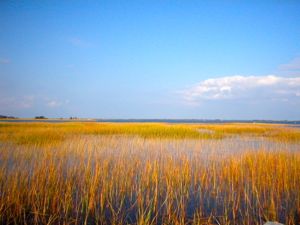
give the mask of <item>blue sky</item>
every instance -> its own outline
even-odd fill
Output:
[[[67,117],[71,116],[105,118],[164,118],[229,119],[300,119],[300,1],[294,1],[71,1],[5,1],[0,1],[0,114],[27,117],[42,115],[49,117]]]

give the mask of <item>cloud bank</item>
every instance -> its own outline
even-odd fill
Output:
[[[278,101],[292,101],[296,99],[300,99],[300,77],[283,77],[271,75],[263,76],[243,76],[237,75],[235,76],[229,76],[212,79],[208,79],[201,82],[183,91],[183,96],[185,100],[189,103],[196,104],[202,101],[209,101],[237,99],[248,101],[259,101],[263,100]]]

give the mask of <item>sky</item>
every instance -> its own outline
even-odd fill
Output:
[[[165,0],[153,1],[37,1],[25,1],[2,0],[0,4],[0,114],[21,117],[32,117],[40,115],[53,118],[76,116],[84,118],[159,119],[248,119],[300,120],[300,1],[281,0],[265,1],[172,1]]]

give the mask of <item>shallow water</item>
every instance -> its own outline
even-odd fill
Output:
[[[179,199],[184,200],[186,220],[191,220],[200,207],[204,216],[208,216],[212,213],[216,216],[224,214],[224,202],[231,207],[229,198],[234,191],[238,192],[240,188],[245,188],[245,192],[254,199],[250,204],[257,204],[252,191],[247,183],[239,185],[233,192],[230,185],[223,184],[223,178],[217,174],[228,160],[233,157],[238,160],[243,157],[245,153],[250,153],[259,151],[268,152],[291,152],[300,151],[300,144],[283,143],[262,137],[234,137],[219,139],[202,140],[196,139],[149,139],[133,136],[112,136],[82,135],[72,137],[63,142],[60,146],[45,148],[34,146],[23,146],[10,143],[0,143],[0,165],[7,173],[3,173],[7,178],[19,176],[17,179],[21,180],[25,178],[28,185],[35,176],[43,181],[44,177],[39,177],[37,171],[47,171],[54,168],[56,172],[51,174],[59,177],[58,182],[63,186],[64,182],[74,179],[74,196],[81,196],[83,190],[89,189],[82,182],[88,173],[92,181],[96,170],[104,171],[98,179],[104,183],[100,182],[96,194],[101,192],[101,185],[110,184],[109,188],[114,191],[115,197],[114,207],[118,207],[119,201],[118,193],[123,193],[125,203],[122,209],[126,214],[126,222],[137,223],[138,208],[134,204],[141,196],[139,187],[144,185],[152,173],[153,168],[157,168],[159,187],[158,201],[161,206],[165,200],[167,182],[174,182],[172,187],[174,195],[168,204],[177,204]],[[201,183],[200,174],[208,170],[207,175],[213,175],[212,169],[216,169],[217,184],[213,186],[213,181],[208,176],[206,184]],[[166,212],[167,207],[163,206],[164,210],[158,212],[157,224],[161,224]],[[289,201],[282,201],[281,207],[286,208],[294,205],[293,198],[289,197]],[[149,185],[143,190],[142,195],[150,191],[152,197],[155,193],[153,186]],[[176,181],[188,184],[186,196]],[[245,212],[244,205],[246,205],[244,200],[240,200],[241,215]],[[106,221],[109,221],[112,212],[105,208]],[[185,168],[188,172],[188,177],[195,178],[185,181],[183,174]],[[80,204],[74,197],[73,204]],[[91,216],[90,224],[96,224]],[[175,205],[173,210],[177,211],[179,206]],[[77,184],[82,185],[80,190]],[[247,174],[247,168],[243,170]],[[118,179],[111,181],[113,177]],[[126,188],[128,181],[130,185]],[[264,201],[264,197],[259,199]],[[280,218],[284,222],[284,217]]]

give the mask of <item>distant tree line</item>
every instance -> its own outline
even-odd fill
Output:
[[[48,119],[44,116],[36,116],[35,119]]]
[[[0,115],[0,119],[17,119],[17,117],[10,116]]]

